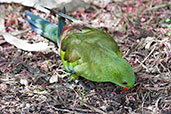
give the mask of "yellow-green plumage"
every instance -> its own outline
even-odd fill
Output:
[[[64,64],[64,68],[69,72],[74,73],[78,76],[81,76],[89,80],[99,82],[112,82],[119,85],[123,87],[127,87],[128,88],[133,87],[135,79],[134,77],[134,73],[130,65],[122,58],[121,57],[121,52],[115,41],[107,34],[102,31],[99,30],[94,28],[85,27],[80,30],[82,31],[76,30],[70,31],[70,33],[62,40],[61,51],[61,57]],[[121,83],[126,82],[129,84],[124,85]]]
[[[61,50],[61,57],[65,70],[75,75],[72,76],[76,77],[80,76],[92,81],[99,82],[110,82],[114,83],[123,87],[130,88],[134,86],[135,80],[134,72],[132,68],[128,62],[122,58],[122,55],[120,50],[116,43],[110,35],[102,31],[92,27],[83,25],[80,29],[75,28],[73,25],[71,30],[70,28],[69,31],[65,32],[65,29],[61,34],[62,38],[63,37],[65,33],[66,36],[61,40],[63,41],[57,43],[60,44]],[[56,39],[57,37],[53,37],[54,35],[55,28],[57,32],[61,28],[60,26],[56,27],[53,24],[53,29],[51,30],[52,32],[43,29],[44,31],[43,33],[38,33],[48,38],[53,41],[60,41]],[[37,31],[35,30],[40,29],[42,30],[42,26],[44,27],[45,25],[41,25],[41,27],[38,27],[34,24],[37,28],[33,28],[36,33]],[[46,25],[51,26],[51,24],[49,21],[48,25],[46,21]],[[32,17],[30,16],[32,15],[27,12],[26,12],[28,16]],[[44,35],[47,31],[49,36],[45,35]],[[38,24],[42,24],[44,20],[43,20]],[[33,22],[29,22],[33,25]],[[28,21],[32,21],[33,19],[32,20],[28,20]],[[35,16],[34,19],[35,21]]]

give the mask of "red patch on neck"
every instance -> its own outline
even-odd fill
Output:
[[[73,26],[68,25],[64,26],[64,27],[62,31],[62,35],[65,31],[67,31],[75,28],[71,27]]]
[[[60,47],[59,47],[61,51],[61,49],[62,39],[66,37],[67,36],[67,32],[70,30],[74,29],[72,26],[68,25],[64,26],[64,27],[61,34],[62,34],[61,38],[60,39]]]

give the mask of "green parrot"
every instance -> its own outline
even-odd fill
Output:
[[[87,24],[79,24],[79,21],[65,14],[65,9],[61,12],[54,10],[46,8],[52,12],[59,15],[58,20],[58,25],[54,24],[43,19],[39,17],[28,11],[25,11],[25,15],[29,17],[24,19],[29,22],[31,27],[36,33],[41,35],[53,42],[57,44],[60,50],[61,57],[64,67],[66,71],[72,74],[71,76],[73,80],[80,76],[92,81],[97,82],[111,82],[116,84],[124,88],[133,88],[135,81],[135,77],[134,72],[131,66],[127,61],[122,58],[122,54],[117,44],[110,35],[102,31]],[[72,22],[72,24],[66,24],[66,19]]]

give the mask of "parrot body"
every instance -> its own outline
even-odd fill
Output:
[[[61,57],[64,67],[66,71],[72,74],[73,79],[78,78],[76,77],[81,76],[89,80],[97,82],[111,82],[123,87],[127,88],[131,88],[134,86],[135,80],[134,72],[132,68],[128,62],[122,58],[122,55],[120,50],[116,43],[111,36],[104,32],[95,28],[91,27],[87,25],[78,26],[76,25],[67,25],[65,22],[65,18],[72,21],[73,18],[61,12],[62,16],[60,15],[58,19],[59,19],[58,26],[47,21],[37,16],[36,16],[28,11],[24,11],[26,12],[24,13],[32,19],[25,18],[31,24],[31,28],[37,33],[56,43],[60,49]]]

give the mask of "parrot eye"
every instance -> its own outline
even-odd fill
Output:
[[[122,84],[125,85],[128,83],[125,81],[123,81]]]

